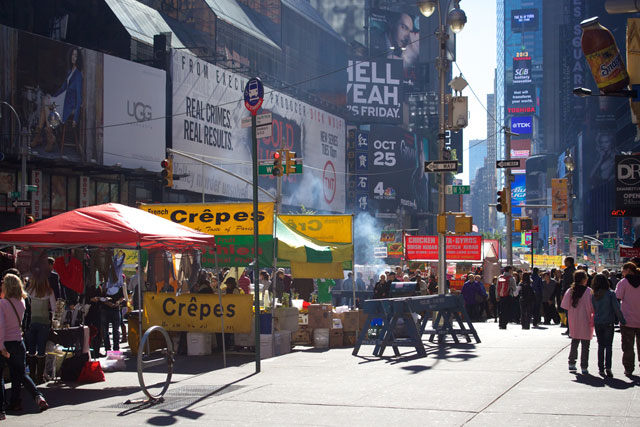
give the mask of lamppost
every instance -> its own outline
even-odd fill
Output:
[[[18,124],[17,143],[16,145],[19,147],[21,159],[21,187],[20,196],[24,201],[26,199],[28,191],[27,168],[28,146],[23,134],[20,118],[13,106],[5,101],[0,101],[0,104],[4,104],[11,110],[15,117]],[[47,125],[54,129],[57,128],[60,123],[60,116],[56,109],[55,101],[49,108],[50,111],[47,117]],[[26,207],[21,207],[20,226],[24,226],[26,223]]]
[[[568,178],[568,210],[569,232],[569,251],[571,251],[573,239],[573,172],[575,168],[575,162],[572,156],[571,152],[568,147],[565,152],[564,164],[566,170],[566,174]]]
[[[467,21],[466,14],[459,7],[460,0],[449,0],[446,9],[447,13],[446,20],[443,20],[442,11],[440,4],[441,0],[426,0],[418,2],[418,6],[422,14],[426,17],[430,17],[437,8],[438,22],[438,28],[436,35],[439,46],[439,55],[437,59],[437,67],[439,75],[439,130],[438,134],[439,148],[439,160],[449,160],[449,152],[445,153],[446,126],[445,121],[445,79],[450,65],[447,56],[447,44],[448,36],[445,25],[448,23],[449,28],[455,33],[461,32]],[[448,292],[446,277],[446,232],[438,232],[438,287],[440,295]],[[438,193],[438,210],[439,216],[444,215],[445,211],[445,182],[444,175],[440,173]],[[455,8],[450,9],[452,1]]]

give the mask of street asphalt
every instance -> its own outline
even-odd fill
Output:
[[[596,339],[591,342],[589,375],[569,373],[567,360],[570,340],[561,333],[565,330],[555,325],[523,330],[516,324],[503,331],[492,321],[475,324],[482,342],[478,344],[448,344],[441,346],[425,341],[428,357],[418,358],[407,348],[399,358],[393,357],[389,348],[384,358],[372,357],[372,346],[363,346],[358,357],[354,357],[348,348],[321,351],[305,347],[296,347],[293,353],[262,361],[262,372],[256,375],[253,357],[230,355],[231,367],[221,368],[221,356],[178,357],[172,383],[163,402],[153,405],[124,402],[143,398],[132,362],[128,364],[129,371],[106,373],[106,382],[85,385],[50,383],[42,388],[52,408],[41,415],[29,401],[23,414],[8,413],[4,424],[14,426],[108,426],[149,425],[164,426],[178,424],[237,426],[338,425],[361,426],[383,425],[458,426],[640,426],[640,377],[625,378],[621,363],[620,334],[615,335],[613,372],[616,377],[604,379],[598,376]],[[162,381],[166,376],[159,373],[145,375],[146,382]]]

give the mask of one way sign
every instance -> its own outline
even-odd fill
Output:
[[[520,165],[520,160],[516,159],[514,160],[500,160],[496,161],[496,167],[499,168],[510,168],[519,167]]]
[[[429,173],[436,172],[457,172],[458,168],[458,164],[457,160],[453,161],[429,161],[425,162],[425,172]]]

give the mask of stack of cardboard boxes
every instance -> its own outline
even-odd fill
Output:
[[[366,321],[366,314],[361,311],[351,311],[340,313],[334,313],[330,304],[313,304],[308,306],[308,314],[301,313],[298,318],[298,330],[292,334],[292,341],[294,345],[304,345],[309,346],[313,344],[318,347],[325,348],[325,337],[328,336],[328,344],[329,348],[347,347],[354,347],[358,331],[364,328]],[[314,336],[318,338],[314,344]],[[315,334],[313,330],[318,330]]]

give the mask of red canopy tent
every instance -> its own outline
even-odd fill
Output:
[[[74,247],[101,247],[127,249],[147,249],[164,248],[172,250],[180,250],[210,247],[215,247],[215,237],[172,222],[139,209],[113,203],[108,203],[74,210],[16,229],[0,233],[0,244],[22,246],[69,248]]]

